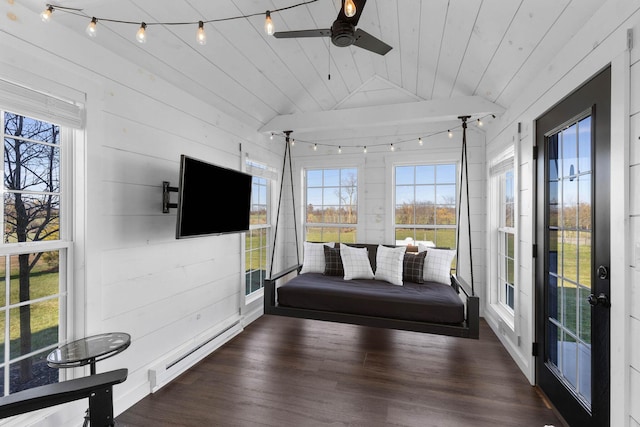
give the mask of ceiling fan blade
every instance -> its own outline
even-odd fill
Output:
[[[381,55],[384,55],[390,51],[392,47],[375,37],[361,29],[357,29],[355,32],[355,40],[354,45],[359,47]]]
[[[309,30],[302,30],[292,31],[276,32],[272,35],[276,38],[288,38],[323,37],[331,37],[331,29],[311,29]]]
[[[354,26],[356,26],[359,20],[367,0],[353,0],[356,6],[356,14],[352,17],[347,17],[344,12],[344,0],[342,0],[342,6],[339,12],[337,19],[338,21],[351,23]]]

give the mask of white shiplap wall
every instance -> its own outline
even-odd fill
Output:
[[[635,2],[610,0],[606,3],[563,50],[541,73],[488,131],[487,140],[487,160],[514,142],[513,135],[518,123],[522,124],[522,133],[516,143],[520,143],[519,178],[520,260],[518,273],[520,306],[516,321],[520,337],[499,334],[498,314],[491,310],[485,309],[485,318],[531,382],[535,382],[534,360],[530,352],[535,329],[534,284],[534,264],[531,255],[531,246],[534,241],[535,226],[529,217],[529,212],[535,205],[533,186],[535,170],[531,153],[535,136],[532,129],[535,119],[607,65],[612,64],[612,160],[612,218],[616,218],[615,213],[628,212],[627,218],[621,216],[621,223],[612,224],[612,268],[616,263],[622,268],[612,269],[611,380],[611,426],[637,426],[640,422],[640,413],[637,403],[640,399],[640,347],[637,342],[640,331],[640,274],[638,255],[634,247],[640,240],[640,159],[639,154],[640,138],[640,61],[640,13]],[[627,29],[633,29],[635,47],[629,52],[627,48]],[[618,163],[630,158],[629,167]]]
[[[132,335],[132,345],[122,354],[99,363],[99,372],[124,366],[130,370],[128,380],[115,388],[115,411],[119,413],[150,392],[148,370],[181,346],[239,316],[244,307],[242,234],[175,240],[176,211],[164,215],[161,210],[162,180],[178,186],[179,154],[187,154],[223,166],[239,169],[243,160],[238,147],[269,166],[279,168],[280,156],[263,136],[155,76],[152,71],[144,70],[109,52],[96,47],[90,39],[72,34],[59,25],[41,25],[38,16],[11,2],[3,2],[0,8],[0,76],[34,89],[65,95],[65,86],[83,94],[87,117],[84,137],[76,142],[79,168],[75,174],[80,180],[74,204],[81,207],[77,213],[84,216],[75,232],[77,265],[74,272],[76,287],[71,305],[74,316],[70,338],[111,331],[126,331]],[[66,406],[36,426],[69,425],[82,417],[83,405]],[[208,203],[215,202],[216,183],[211,183],[211,195],[206,195]]]

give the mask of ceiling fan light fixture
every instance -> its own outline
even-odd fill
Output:
[[[97,18],[93,17],[87,27],[86,30],[87,35],[91,37],[96,37],[97,33]]]
[[[142,22],[136,34],[136,39],[139,43],[143,44],[146,43],[146,23]]]
[[[198,26],[198,28],[196,36],[197,43],[201,45],[205,45],[206,43],[206,34],[204,28],[204,23],[203,21],[199,21]]]
[[[274,26],[271,18],[270,11],[266,11],[266,15],[264,27],[267,34],[271,36],[274,32]]]
[[[356,15],[356,6],[353,0],[345,0],[344,5],[344,12],[346,16],[350,18]]]

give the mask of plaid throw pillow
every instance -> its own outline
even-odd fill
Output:
[[[377,248],[376,259],[377,268],[375,274],[375,279],[386,281],[394,285],[401,286],[403,285],[403,258],[407,247],[388,248],[379,244]]]
[[[403,281],[408,281],[416,283],[423,284],[424,282],[423,273],[424,275],[424,264],[427,253],[425,250],[425,252],[415,253],[405,253],[403,261]]]
[[[333,247],[336,245],[332,242],[322,243],[313,243],[304,241],[303,265],[300,274],[311,273],[323,273],[325,268],[325,256],[322,248],[326,246]]]
[[[344,280],[361,279],[373,279],[374,276],[369,259],[367,248],[361,248],[351,247],[341,243],[340,247],[344,270]]]
[[[450,284],[451,263],[456,254],[456,250],[434,249],[428,249],[424,268],[424,278],[425,282],[436,282],[446,284]]]
[[[340,253],[340,249],[336,248],[331,248],[327,246],[324,246],[325,264],[324,275],[333,276],[344,276],[344,271],[341,257]]]

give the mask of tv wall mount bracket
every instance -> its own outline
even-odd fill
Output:
[[[170,181],[163,181],[162,184],[163,191],[162,198],[162,213],[169,213],[171,208],[176,208],[178,207],[177,203],[170,203],[170,193],[179,191],[178,187],[174,187],[170,186]]]

